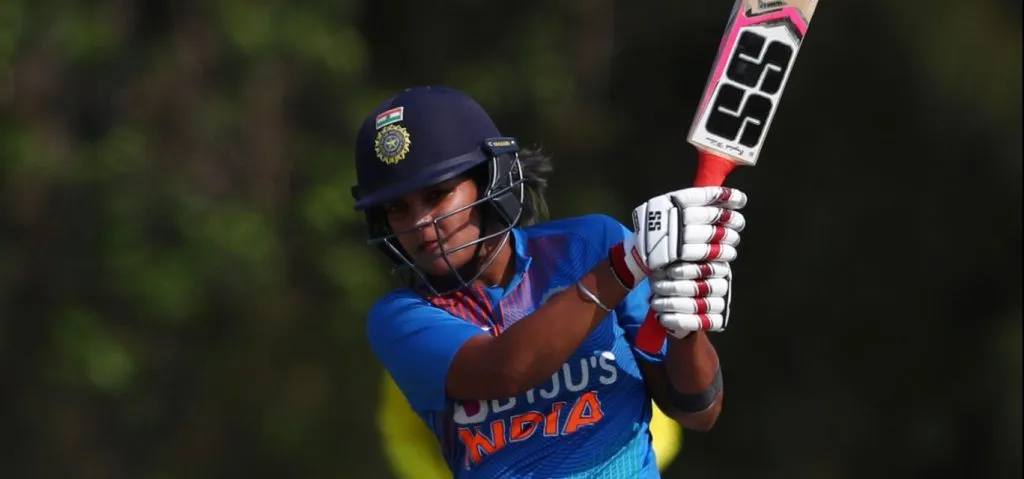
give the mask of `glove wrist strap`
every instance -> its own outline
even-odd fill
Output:
[[[619,282],[624,287],[628,290],[632,290],[641,280],[647,276],[649,272],[644,265],[642,257],[637,247],[635,238],[630,237],[623,241],[613,246],[609,252],[609,260],[613,274]]]

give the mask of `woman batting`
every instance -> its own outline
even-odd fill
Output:
[[[406,278],[406,285],[381,297],[371,309],[367,326],[370,345],[411,406],[437,438],[453,477],[468,478],[562,477],[659,478],[650,435],[651,401],[685,428],[704,431],[712,427],[721,410],[722,382],[717,354],[704,331],[724,329],[728,316],[729,262],[735,259],[746,195],[729,187],[687,188],[651,198],[633,210],[635,233],[604,214],[543,222],[548,159],[537,152],[520,149],[516,140],[502,135],[484,110],[468,96],[444,87],[420,87],[402,91],[372,111],[360,129],[356,144],[356,208],[365,212],[370,238]],[[657,355],[637,350],[633,340],[650,307],[671,336]]]

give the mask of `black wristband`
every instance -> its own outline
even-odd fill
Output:
[[[718,396],[722,388],[722,375],[720,366],[716,369],[714,377],[710,386],[701,392],[691,394],[679,392],[672,384],[670,380],[668,382],[668,390],[669,400],[672,406],[681,412],[686,413],[699,413],[711,407]]]

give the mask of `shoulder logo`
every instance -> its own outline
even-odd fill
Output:
[[[375,141],[375,151],[378,158],[387,165],[395,165],[404,159],[410,150],[411,139],[407,130],[403,126],[392,124],[384,127],[378,132]]]

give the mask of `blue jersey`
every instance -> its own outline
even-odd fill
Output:
[[[661,362],[665,354],[649,355],[633,347],[635,335],[647,312],[650,288],[644,280],[586,339],[569,360],[547,381],[515,397],[476,401],[454,401],[446,396],[446,375],[454,355],[469,338],[482,334],[498,335],[544,303],[551,295],[572,286],[606,256],[608,249],[633,233],[616,220],[601,214],[548,222],[534,227],[513,229],[516,275],[507,288],[476,287],[443,297],[424,297],[406,288],[391,292],[375,304],[369,316],[368,333],[371,346],[412,407],[437,437],[449,468],[456,478],[659,478],[649,430],[651,403],[637,361]]]

